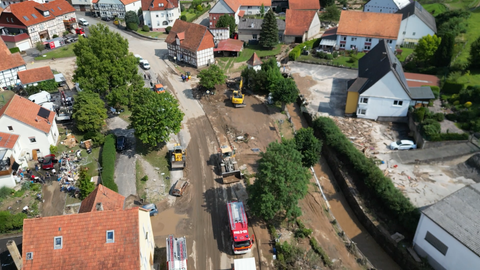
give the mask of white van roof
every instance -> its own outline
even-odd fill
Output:
[[[139,54],[135,54],[133,55],[137,58],[143,59]]]
[[[49,93],[45,91],[41,91],[41,92],[34,94],[28,97],[29,100],[37,104],[42,105],[42,104],[50,101],[51,97],[50,93]]]

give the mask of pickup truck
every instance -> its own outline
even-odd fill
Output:
[[[184,179],[179,179],[172,188],[171,193],[171,195],[179,197],[181,197],[186,189],[189,185],[189,181]]]

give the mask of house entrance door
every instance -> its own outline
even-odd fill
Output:
[[[32,154],[33,160],[37,160],[37,150],[32,150]]]

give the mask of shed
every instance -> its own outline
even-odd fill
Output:
[[[243,49],[243,41],[234,39],[225,39],[227,40],[222,40],[218,42],[217,48],[213,49],[216,54],[222,54],[223,52],[223,56],[238,56],[239,54]]]

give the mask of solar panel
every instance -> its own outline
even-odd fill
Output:
[[[31,14],[33,18],[37,19],[36,18],[38,17],[34,14]]]
[[[50,115],[50,111],[42,107],[41,107],[37,115],[43,118],[48,119],[49,115]]]
[[[27,21],[29,21],[29,18],[27,16],[23,16],[23,18]]]

